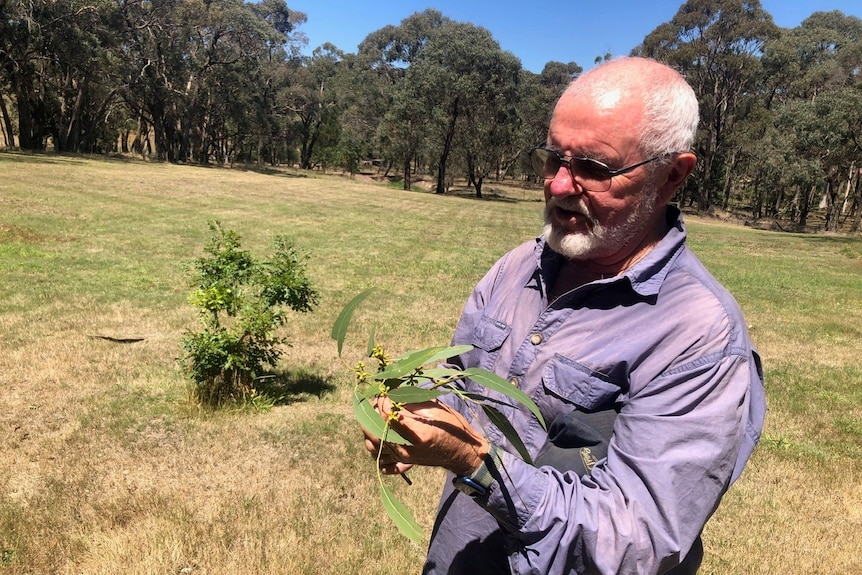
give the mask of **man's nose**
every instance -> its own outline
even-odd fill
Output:
[[[583,189],[574,179],[568,165],[561,164],[553,178],[547,183],[551,196],[564,196],[583,193]]]

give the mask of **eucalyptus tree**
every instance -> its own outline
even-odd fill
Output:
[[[841,215],[859,204],[859,172],[862,147],[862,80],[858,64],[862,59],[862,20],[833,11],[814,13],[798,27],[784,31],[780,37],[765,45],[763,59],[770,83],[769,103],[784,134],[785,154],[789,163],[804,163],[809,169],[799,170],[795,182],[797,189],[793,205],[793,215],[798,226],[805,227],[810,210],[821,200],[825,209],[827,231],[835,231],[840,227]]]
[[[468,118],[468,111],[484,114],[485,121],[490,122],[489,116],[499,114],[508,107],[514,107],[514,96],[521,63],[510,54],[504,52],[486,29],[468,23],[452,22],[437,28],[406,72],[405,81],[413,99],[422,104],[430,116],[428,124],[429,148],[435,151],[435,165],[437,172],[436,193],[445,193],[447,186],[447,166],[456,142],[456,136]],[[476,140],[465,136],[473,153],[477,153]],[[471,126],[475,131],[478,122],[472,120]]]
[[[46,0],[34,0],[27,2],[0,2],[0,93],[7,96],[17,112],[18,144],[22,149],[43,150],[50,136],[57,151],[91,151],[110,144],[106,141],[105,126],[114,95],[109,76],[111,64],[107,47],[115,41],[110,28],[110,3],[103,0],[57,2]],[[10,136],[14,129],[10,111],[4,104],[0,109],[3,116],[4,129]]]
[[[453,22],[436,9],[427,9],[423,11],[415,13],[402,20],[398,26],[388,25],[368,35],[359,45],[359,54],[368,59],[370,66],[376,69],[384,70],[397,80],[403,78],[403,71],[413,63],[428,43],[437,29]]]
[[[416,97],[410,85],[405,81],[394,86],[391,91],[390,103],[377,129],[377,139],[387,157],[398,164],[401,171],[403,190],[410,190],[413,182],[413,166],[420,154],[426,141],[427,109],[424,102]]]
[[[337,163],[353,175],[359,170],[360,161],[364,158],[374,158],[376,132],[380,119],[379,104],[382,93],[381,85],[383,81],[379,75],[365,67],[365,61],[355,54],[346,53],[336,71],[333,84],[337,100],[336,108],[338,113],[334,123],[337,130],[333,131],[339,137],[330,143],[333,149],[331,154]]]
[[[270,0],[257,4],[236,0],[191,0],[184,2],[169,0],[127,0],[118,4],[123,26],[118,58],[122,63],[122,95],[128,106],[139,117],[142,133],[152,126],[157,158],[172,161],[195,160],[206,163],[213,152],[219,160],[228,139],[245,140],[251,136],[257,140],[257,155],[262,156],[266,133],[248,134],[257,121],[265,123],[272,102],[257,87],[269,85],[267,63],[281,55],[282,47],[292,40],[287,36],[295,23],[304,21],[304,14],[289,11],[283,0]]]
[[[862,149],[862,93],[857,89],[845,87],[822,93],[813,100],[796,99],[781,106],[776,113],[776,123],[786,136],[786,155],[789,164],[804,163],[808,167],[797,178],[798,192],[794,208],[795,221],[802,229],[806,225],[809,213],[820,199],[825,210],[825,227],[827,231],[837,231],[841,223],[840,218],[843,209],[854,202],[858,205],[858,186],[859,160]]]
[[[325,43],[313,50],[311,57],[303,58],[300,66],[295,67],[287,85],[280,90],[278,96],[278,106],[294,116],[295,131],[298,135],[300,151],[300,168],[310,170],[313,166],[313,153],[322,135],[333,128],[330,124],[336,120],[338,113],[337,75],[345,54],[331,43]]]
[[[53,84],[55,103],[50,109],[51,116],[51,135],[55,150],[66,152],[86,152],[109,151],[116,147],[117,121],[121,119],[113,73],[115,61],[110,50],[118,41],[112,28],[113,16],[111,5],[104,1],[90,1],[84,2],[56,3],[50,8],[65,10],[45,26],[48,32],[43,49],[50,54],[50,70],[45,70],[44,83]]]
[[[411,189],[414,168],[419,162],[419,157],[426,145],[426,128],[430,120],[429,110],[424,100],[417,99],[406,78],[409,69],[437,30],[452,22],[438,10],[428,9],[413,14],[402,20],[399,25],[388,25],[368,35],[359,46],[358,65],[364,71],[362,83],[356,88],[363,94],[366,106],[364,112],[370,123],[376,122],[376,141],[387,164],[396,164],[401,171],[404,190]]]
[[[187,57],[191,50],[189,45],[193,36],[184,13],[187,9],[185,4],[163,0],[130,0],[119,4],[122,26],[118,57],[122,67],[119,71],[122,82],[120,92],[126,104],[139,121],[139,135],[146,135],[152,127],[156,159],[175,161],[181,160],[179,121],[183,111],[178,97],[189,81],[191,63]]]
[[[50,32],[48,25],[53,18],[45,12],[39,2],[28,4],[6,0],[0,4],[0,101],[5,94],[17,109],[18,144],[24,150],[40,150],[44,149],[49,130],[45,98],[48,92],[42,82],[45,61],[42,55],[44,36]],[[4,106],[2,110],[4,117],[4,126],[10,137],[14,139],[14,130],[8,109]]]
[[[487,80],[464,108],[463,121],[456,140],[465,164],[468,182],[473,188],[477,198],[481,198],[483,183],[488,176],[500,173],[506,160],[510,161],[511,151],[521,127],[521,119],[517,113],[520,94],[519,83],[521,76],[521,63],[516,57],[497,48],[497,52],[483,62],[489,68],[483,72]]]
[[[696,92],[701,106],[701,126],[695,150],[700,158],[697,177],[688,180],[688,186],[694,186],[698,208],[703,211],[709,208],[713,198],[711,189],[721,189],[727,177],[733,177],[733,170],[728,158],[727,139],[738,117],[737,113],[740,100],[744,95],[757,93],[762,81],[760,54],[766,41],[778,35],[778,28],[758,0],[686,0],[670,22],[662,24],[648,35],[634,53],[655,58],[668,63],[683,72]],[[685,187],[681,201],[685,202],[689,187]]]
[[[547,91],[550,96],[551,101],[556,100],[568,86],[575,79],[583,72],[583,68],[575,62],[571,61],[567,63],[556,61],[549,61],[544,66],[540,74],[540,80],[541,84]]]

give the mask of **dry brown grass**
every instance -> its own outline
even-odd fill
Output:
[[[371,284],[380,290],[358,314],[344,354],[351,362],[360,354],[370,322],[377,323],[378,339],[394,352],[447,342],[463,301],[478,278],[501,253],[537,232],[542,206],[533,197],[485,201],[401,191],[343,178],[94,160],[2,154],[0,164],[0,443],[0,574],[130,574],[418,573],[425,550],[399,537],[378,503],[372,463],[364,452],[349,410],[349,373],[337,359],[328,330],[344,302]],[[862,573],[862,398],[858,349],[862,296],[856,288],[862,249],[859,242],[825,242],[692,221],[697,251],[741,301],[766,365],[771,408],[764,443],[705,531],[705,574]],[[195,326],[194,312],[187,303],[183,264],[202,252],[209,218],[241,233],[249,250],[264,251],[275,234],[287,233],[312,252],[308,276],[321,293],[321,305],[313,314],[290,316],[287,328],[294,346],[287,350],[281,397],[272,410],[203,413],[191,406],[177,362],[183,330]],[[432,526],[441,474],[434,470],[414,470],[412,489],[392,481],[421,525]],[[91,336],[145,338],[125,345]]]

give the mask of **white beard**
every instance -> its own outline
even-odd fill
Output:
[[[545,223],[542,234],[552,250],[571,260],[586,260],[613,255],[626,246],[629,242],[638,237],[658,209],[655,202],[657,191],[654,186],[645,186],[638,202],[625,221],[615,225],[606,226],[596,220],[581,196],[565,198],[550,198],[546,203],[544,215]],[[550,212],[556,206],[585,216],[589,222],[588,231],[573,233],[561,228],[554,227],[550,222]]]

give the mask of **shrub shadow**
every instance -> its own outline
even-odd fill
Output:
[[[257,382],[256,388],[259,392],[270,399],[274,405],[288,405],[308,400],[312,398],[320,399],[325,395],[336,390],[336,386],[332,384],[330,378],[324,377],[300,367],[301,368],[288,369],[270,373]]]

